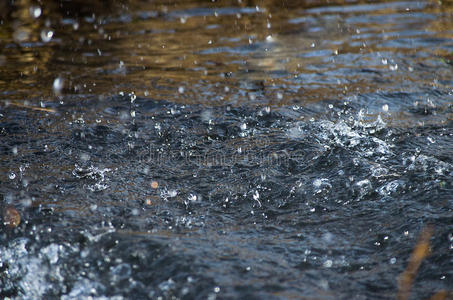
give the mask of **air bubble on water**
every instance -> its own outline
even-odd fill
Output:
[[[43,29],[41,32],[40,36],[41,36],[42,41],[46,43],[50,41],[52,38],[54,34],[55,33],[51,30],[47,29]]]
[[[384,112],[388,112],[389,108],[388,104],[384,104],[382,107],[382,109]]]
[[[181,94],[183,94],[185,90],[185,88],[181,86],[178,88],[178,92]]]
[[[14,172],[10,172],[8,175],[8,177],[10,180],[14,180],[16,178],[16,174]]]
[[[64,82],[63,78],[59,77],[55,78],[57,79],[54,79],[52,87],[53,88],[53,92],[57,95],[61,95],[61,92],[64,86]]]
[[[216,293],[219,293],[220,291],[220,287],[216,286],[214,289],[215,294]]]
[[[390,260],[390,264],[395,264],[397,260],[395,257],[392,257]]]
[[[34,18],[36,18],[40,17],[40,16],[42,12],[41,8],[38,6],[31,6],[29,9],[30,16]]]

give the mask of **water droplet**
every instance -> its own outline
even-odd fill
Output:
[[[42,41],[47,43],[48,42],[51,40],[54,34],[54,32],[52,30],[44,29],[41,32],[41,37]]]
[[[391,71],[395,71],[398,70],[398,65],[396,64],[394,65],[390,65],[389,68]]]
[[[37,18],[41,15],[42,11],[40,7],[38,6],[31,6],[29,9],[30,16],[34,17],[32,18]]]
[[[64,84],[64,80],[60,77],[59,77],[54,80],[53,85],[52,87],[55,94],[57,95],[61,95],[61,92],[63,88]]]

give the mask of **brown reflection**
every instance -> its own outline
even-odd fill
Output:
[[[17,103],[26,99],[36,107],[40,100],[55,102],[61,101],[53,94],[52,83],[59,77],[65,80],[64,94],[91,95],[110,95],[133,92],[153,99],[184,103],[202,103],[207,105],[240,104],[248,103],[255,104],[285,105],[303,102],[346,97],[360,93],[370,93],[384,89],[391,91],[422,82],[432,82],[435,78],[431,71],[416,73],[407,72],[409,66],[401,66],[394,72],[380,62],[380,58],[374,60],[371,54],[384,52],[387,56],[416,55],[422,51],[445,57],[450,61],[450,54],[445,50],[424,49],[422,44],[411,47],[399,47],[388,42],[398,39],[401,30],[411,31],[415,25],[418,32],[429,30],[434,38],[448,38],[453,26],[450,16],[451,6],[433,3],[424,7],[422,13],[444,14],[446,18],[431,18],[425,23],[418,22],[398,24],[398,17],[382,23],[378,17],[371,22],[359,22],[368,15],[380,17],[402,14],[401,8],[383,6],[377,11],[341,12],[309,12],[315,7],[382,3],[391,1],[299,1],[263,0],[207,2],[201,1],[86,1],[45,1],[19,0],[13,5],[3,4],[0,49],[0,90],[4,99]],[[413,61],[420,62],[429,59],[426,55]],[[40,14],[32,14],[32,8],[40,8]],[[441,75],[440,79],[448,80],[447,75]],[[406,39],[418,39],[415,34]],[[354,22],[347,21],[348,17],[354,17]]]

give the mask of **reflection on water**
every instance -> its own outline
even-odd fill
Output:
[[[57,3],[50,2],[42,7],[31,1],[19,1],[10,11],[0,28],[2,37],[2,68],[0,89],[7,100],[40,99],[52,102],[52,83],[56,76],[64,77],[66,93],[80,95],[92,94],[113,95],[121,91],[155,99],[209,105],[253,103],[263,105],[280,105],[343,98],[360,93],[372,93],[380,91],[423,91],[432,87],[447,89],[451,82],[450,74],[451,66],[442,59],[452,52],[451,36],[452,32],[451,7],[431,2],[393,2],[353,4],[310,2],[260,1],[236,1],[200,4],[195,2],[172,3],[160,2],[145,3],[132,1],[125,3],[110,1],[107,12],[99,2],[80,1]]]
[[[453,65],[453,5],[444,1],[284,1],[280,0],[182,1],[20,1],[0,3],[0,235],[0,298],[27,299],[55,298],[68,299],[92,298],[183,299],[285,299],[289,298],[340,299],[394,299],[398,292],[397,277],[406,269],[407,284],[400,284],[400,294],[425,299],[436,293],[447,300],[452,286],[453,212]],[[406,265],[421,229],[432,224],[416,266]]]

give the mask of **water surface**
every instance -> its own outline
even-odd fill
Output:
[[[422,229],[432,224],[431,253],[419,268],[410,299],[424,299],[453,286],[453,97],[452,93],[453,9],[450,4],[431,1],[326,2],[322,1],[151,1],[108,1],[108,7],[86,1],[40,3],[26,0],[2,7],[0,27],[0,205],[5,223],[7,213],[16,210],[22,222],[0,227],[0,296],[16,299],[57,298],[133,298],[234,299],[395,299],[398,289],[398,276],[404,271]]]

